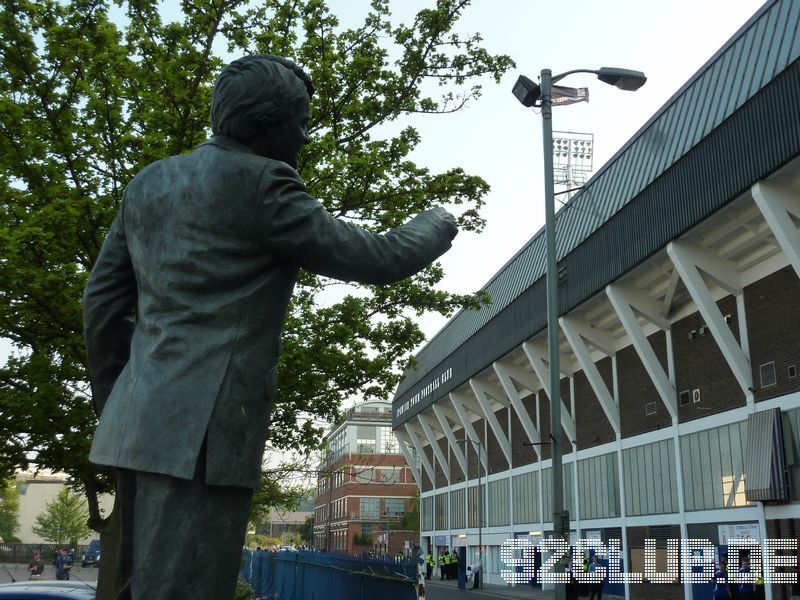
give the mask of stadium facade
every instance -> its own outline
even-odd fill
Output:
[[[800,530],[800,94],[800,1],[778,0],[767,2],[637,133],[557,214],[564,493],[574,536],[622,540],[623,560],[630,569],[641,571],[644,538],[657,538],[661,553],[668,538],[702,537],[721,545],[731,536],[797,538]],[[434,551],[466,545],[471,563],[481,535],[487,582],[501,582],[500,549],[505,539],[546,535],[552,530],[544,230],[538,232],[485,286],[494,301],[480,310],[459,312],[417,355],[418,369],[405,375],[393,402],[392,427],[421,487],[422,546]],[[707,592],[688,585],[627,585],[627,598],[701,598]],[[792,597],[790,585],[768,588],[767,598]],[[485,512],[479,529],[479,494],[483,493]]]

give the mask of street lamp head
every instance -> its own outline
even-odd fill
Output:
[[[524,75],[520,75],[513,87],[513,93],[520,103],[527,107],[532,107],[539,98],[541,94],[541,90],[539,86]]]
[[[598,79],[608,84],[613,85],[619,89],[626,91],[635,91],[642,87],[647,80],[645,74],[639,71],[618,68],[606,67],[602,67],[597,72]]]

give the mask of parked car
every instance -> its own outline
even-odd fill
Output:
[[[101,543],[99,539],[91,540],[87,549],[82,555],[81,564],[82,567],[86,567],[91,565],[99,567],[100,563],[101,549]]]
[[[96,584],[78,581],[41,581],[27,581],[4,584],[0,584],[0,600],[96,600]]]

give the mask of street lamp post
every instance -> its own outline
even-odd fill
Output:
[[[479,569],[477,589],[483,589],[483,578],[484,576],[483,567],[482,529],[484,517],[484,503],[482,482],[481,473],[481,451],[483,452],[483,456],[487,456],[485,449],[480,440],[474,440],[470,438],[455,440],[459,443],[465,443],[469,441],[479,447],[478,456],[478,479],[479,501],[478,526],[478,534],[479,536],[478,543],[479,561],[478,563]]]
[[[564,540],[569,527],[569,515],[563,505],[562,444],[560,385],[557,268],[555,238],[555,198],[553,168],[552,85],[573,73],[595,73],[599,80],[627,91],[636,91],[647,81],[643,72],[615,68],[603,67],[597,70],[575,69],[552,77],[551,69],[541,69],[539,86],[523,75],[519,77],[513,88],[514,96],[526,107],[540,106],[543,125],[543,139],[545,194],[546,272],[548,345],[549,353],[550,423],[554,537]],[[556,585],[556,600],[564,600],[566,596],[565,585]]]

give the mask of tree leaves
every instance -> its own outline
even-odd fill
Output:
[[[218,53],[223,46],[236,55],[267,52],[293,58],[309,72],[318,90],[312,106],[311,143],[302,154],[299,169],[310,190],[334,214],[380,233],[396,226],[420,211],[442,203],[454,208],[464,229],[479,231],[483,224],[480,214],[488,184],[457,167],[435,174],[409,158],[421,140],[413,116],[457,110],[478,95],[484,78],[498,79],[513,64],[507,56],[494,56],[481,47],[479,36],[454,32],[468,1],[441,0],[405,25],[392,25],[388,0],[373,0],[361,26],[344,30],[322,0],[268,0],[253,5],[243,0],[184,0],[177,17],[164,18],[154,0],[119,2],[125,16],[111,19],[108,6],[100,0],[0,0],[0,336],[13,340],[16,354],[0,371],[0,470],[7,472],[30,463],[67,472],[93,495],[108,485],[86,458],[95,421],[87,391],[80,302],[85,280],[131,176],[152,161],[192,149],[209,135],[209,108],[214,79],[225,61]],[[435,288],[444,274],[436,265],[394,286],[347,286],[302,273],[287,319],[280,388],[270,434],[273,446],[309,450],[320,443],[320,430],[310,418],[298,423],[303,414],[333,421],[345,398],[388,398],[409,363],[411,350],[424,339],[414,317],[431,310],[446,314],[488,301],[483,295],[455,295]]]
[[[63,546],[71,542],[82,540],[89,535],[90,530],[87,524],[89,513],[84,499],[80,496],[71,492],[68,488],[64,487],[55,499],[47,503],[44,511],[36,516],[36,525],[32,526],[32,530],[35,534],[48,541]]]

